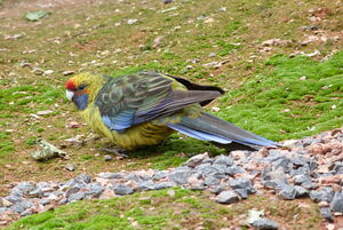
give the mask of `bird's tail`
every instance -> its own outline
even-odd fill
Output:
[[[228,122],[218,118],[208,113],[202,112],[201,116],[197,118],[193,118],[183,117],[181,122],[175,124],[169,122],[168,127],[178,131],[183,134],[200,140],[211,141],[223,144],[228,144],[232,142],[236,142],[245,145],[252,146],[250,145],[265,146],[277,146],[277,143],[242,129]]]

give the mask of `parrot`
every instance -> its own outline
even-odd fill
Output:
[[[177,132],[199,140],[213,142],[222,145],[227,145],[231,143],[237,143],[248,146],[263,147],[275,147],[277,143],[238,127],[205,111],[203,107],[224,93],[221,88],[214,86],[206,86],[193,83],[188,80],[170,75],[152,71],[139,71],[134,73],[116,77],[101,74],[83,73],[76,74],[66,81],[65,86],[67,99],[73,102],[88,126],[95,132],[108,138],[113,144],[126,151],[131,151],[145,146],[156,145],[167,139],[172,133]]]

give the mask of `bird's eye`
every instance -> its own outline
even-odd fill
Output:
[[[77,88],[80,90],[82,90],[86,88],[86,85],[81,85]]]

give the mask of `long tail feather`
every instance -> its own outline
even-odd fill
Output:
[[[182,118],[181,122],[176,124],[169,123],[168,126],[171,128],[191,137],[202,140],[211,141],[223,144],[227,144],[233,142],[235,142],[246,145],[271,146],[277,146],[277,143],[242,129],[232,124],[207,113],[203,112],[201,116],[197,118],[190,118],[186,117]]]

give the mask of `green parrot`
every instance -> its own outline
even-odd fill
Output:
[[[192,83],[184,79],[156,72],[141,71],[137,73],[115,78],[97,74],[83,73],[76,75],[68,80],[65,85],[66,91],[66,97],[74,103],[85,121],[95,132],[108,138],[119,147],[126,150],[132,150],[144,146],[155,145],[163,141],[171,134],[176,131],[196,139],[223,144],[237,143],[250,146],[274,146],[278,144],[259,136],[251,133],[204,111],[202,106],[206,105],[214,99],[224,93],[222,89],[212,86],[203,86]]]

